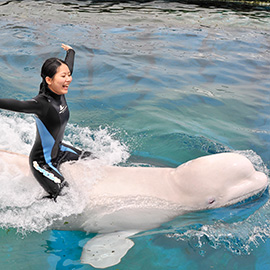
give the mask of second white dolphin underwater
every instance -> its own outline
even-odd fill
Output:
[[[202,157],[185,163],[176,168],[130,167],[106,166],[100,166],[98,174],[94,173],[90,166],[85,166],[92,160],[79,162],[62,164],[61,170],[69,183],[79,187],[84,185],[79,182],[83,179],[96,177],[96,181],[89,190],[85,190],[89,204],[81,214],[68,217],[64,220],[56,222],[53,226],[54,229],[67,230],[84,230],[99,233],[96,237],[90,239],[84,247],[81,259],[82,263],[88,263],[97,268],[105,268],[119,263],[121,259],[134,244],[128,237],[141,231],[155,228],[186,212],[221,207],[234,204],[266,189],[268,183],[267,177],[264,173],[256,171],[250,161],[242,155],[234,153],[223,153]],[[25,175],[29,185],[39,185],[31,175],[28,163],[28,157],[23,155],[0,151],[0,163],[12,164],[19,169],[21,174]],[[116,202],[117,207],[111,208],[112,201]],[[8,172],[11,177],[13,172]],[[93,209],[93,201],[96,201]],[[84,177],[80,177],[83,173]]]

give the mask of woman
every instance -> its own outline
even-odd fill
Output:
[[[67,184],[59,170],[60,165],[64,162],[74,160],[78,160],[80,156],[83,158],[91,155],[91,152],[83,152],[62,142],[65,128],[69,118],[69,112],[65,97],[65,95],[68,91],[69,84],[71,83],[75,52],[69,45],[62,44],[62,48],[66,51],[66,56],[65,61],[55,58],[47,59],[42,66],[41,71],[42,82],[40,86],[40,90],[38,95],[32,99],[27,101],[20,101],[13,99],[0,99],[0,108],[18,112],[31,113],[35,114],[37,130],[36,138],[29,157],[30,167],[33,174],[42,187],[50,194],[47,197],[55,200],[63,188]]]

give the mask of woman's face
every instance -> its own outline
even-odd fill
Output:
[[[57,73],[52,77],[54,78],[46,77],[46,81],[50,90],[55,93],[59,95],[66,94],[68,91],[69,84],[71,83],[72,79],[72,77],[69,69],[67,65],[65,64],[61,64],[57,69]]]

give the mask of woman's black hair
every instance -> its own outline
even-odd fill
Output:
[[[41,73],[42,81],[40,85],[40,89],[39,93],[44,93],[46,89],[47,86],[46,77],[53,78],[54,76],[57,72],[58,67],[62,65],[62,64],[66,64],[67,66],[66,62],[60,59],[56,58],[50,58],[46,60],[42,66],[41,71]]]

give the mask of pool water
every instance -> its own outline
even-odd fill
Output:
[[[168,1],[138,2],[124,2],[58,1],[0,1],[0,98],[30,99],[37,94],[40,81],[40,68],[45,59],[53,56],[64,58],[64,53],[60,47],[62,42],[72,45],[76,52],[76,59],[72,85],[67,96],[71,116],[64,140],[74,145],[91,151],[105,163],[111,165],[173,167],[200,156],[229,151],[237,151],[248,157],[257,169],[267,174],[270,166],[269,144],[270,84],[269,76],[270,52],[270,15],[268,7],[238,6],[203,5]],[[186,214],[153,230],[140,233],[131,239],[136,243],[119,264],[106,269],[136,270],[191,269],[270,269],[270,209],[267,190],[262,196],[230,207]],[[0,269],[95,269],[91,266],[80,263],[80,257],[84,244],[96,235],[78,231],[64,231],[48,230],[51,220],[76,212],[80,205],[78,199],[57,206],[55,211],[53,204],[42,206],[32,198],[20,197],[20,188],[10,179],[1,189]],[[0,110],[0,149],[26,154],[30,151],[35,135],[35,124],[32,116]],[[45,220],[38,206],[47,213]],[[35,208],[27,204],[28,200],[35,203]]]

